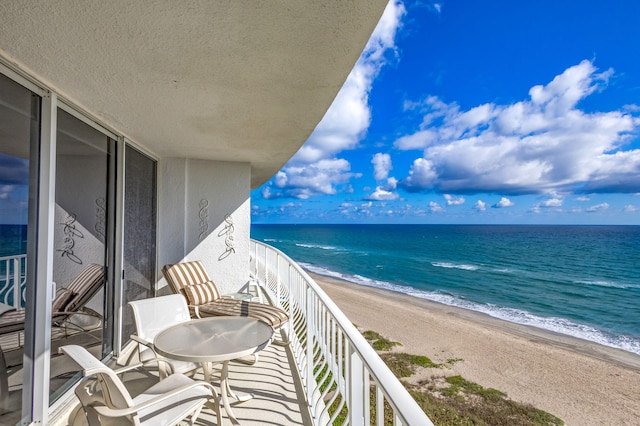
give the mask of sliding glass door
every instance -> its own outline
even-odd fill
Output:
[[[156,161],[127,144],[125,151],[125,177],[123,229],[123,259],[122,334],[122,343],[126,342],[135,330],[132,314],[127,302],[155,296],[156,270]]]
[[[35,280],[32,274],[33,268],[28,268],[29,263],[33,266],[36,260],[36,249],[37,219],[35,202],[37,195],[40,114],[41,97],[0,73],[0,424],[17,424],[21,418],[21,407],[25,376],[23,367],[24,353],[24,332],[25,318],[33,312],[33,304],[26,304],[27,286],[29,286],[29,294],[33,294]]]
[[[63,305],[65,310],[75,312],[71,317],[54,318],[51,334],[51,403],[74,382],[74,378],[65,373],[68,369],[57,354],[57,348],[64,344],[78,344],[86,347],[100,359],[112,351],[113,309],[113,286],[107,284],[111,282],[109,274],[113,261],[113,247],[115,154],[116,140],[61,108],[57,114],[57,151],[56,156],[53,279],[55,283],[54,304]],[[66,293],[72,293],[68,302],[64,300]]]

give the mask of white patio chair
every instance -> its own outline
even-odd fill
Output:
[[[163,296],[129,302],[129,306],[132,308],[136,329],[136,335],[131,335],[131,339],[138,343],[138,353],[140,362],[147,366],[161,357],[155,352],[153,341],[156,335],[161,331],[171,326],[191,320],[189,309],[185,299],[180,295],[173,294],[171,295]],[[174,372],[185,373],[193,372],[202,366],[197,363],[174,360],[169,360]],[[168,373],[162,368],[166,363],[162,363],[158,367],[161,377]]]
[[[80,401],[89,425],[120,425],[124,424],[143,425],[175,425],[187,418],[192,426],[205,405],[215,411],[217,416],[217,425],[222,424],[217,393],[211,384],[194,380],[180,373],[175,373],[155,384],[133,399],[118,375],[139,366],[132,366],[116,371],[112,370],[89,353],[85,348],[75,345],[68,345],[59,348],[59,352],[68,355],[82,368],[84,379],[77,385],[75,392]]]

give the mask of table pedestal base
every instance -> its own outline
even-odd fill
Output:
[[[222,404],[229,418],[234,425],[240,425],[240,424],[232,410],[229,397],[233,398],[239,403],[245,402],[253,398],[252,394],[239,395],[231,389],[229,382],[228,371],[228,367],[229,361],[224,361],[222,364],[222,368],[220,376],[220,394]],[[212,383],[212,364],[208,362],[203,364],[204,376],[206,382]]]

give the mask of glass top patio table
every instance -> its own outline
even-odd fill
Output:
[[[220,377],[220,387],[222,403],[232,423],[236,426],[240,424],[233,412],[229,400],[229,395],[241,402],[246,401],[253,396],[239,397],[231,391],[228,379],[228,367],[229,361],[256,353],[269,345],[273,337],[274,331],[268,324],[248,317],[218,316],[192,320],[172,326],[158,333],[154,339],[154,343],[157,353],[168,358],[182,361],[197,362],[202,364],[206,381],[211,381],[211,363],[222,362],[223,366]]]
[[[218,316],[193,320],[175,325],[158,333],[154,340],[154,346],[159,354],[168,358],[185,361],[205,363],[206,362],[221,362],[250,355],[265,348],[270,343],[274,333],[272,328],[266,323],[250,318],[244,317]]]

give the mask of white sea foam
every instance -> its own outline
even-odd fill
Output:
[[[603,281],[599,280],[595,281],[585,280],[577,280],[579,281],[575,281],[575,283],[580,284],[600,286],[605,287],[625,289],[630,288],[638,288],[638,286],[629,285],[608,281]]]
[[[479,269],[479,267],[474,265],[462,264],[458,264],[447,262],[431,262],[432,266],[436,267],[449,268],[461,269],[463,270],[474,271]]]
[[[311,244],[296,243],[295,245],[299,247],[316,249],[331,250],[340,250],[339,248],[332,246],[317,245]]]
[[[302,267],[314,273],[321,275],[337,278],[358,284],[402,293],[407,295],[484,313],[493,317],[514,323],[535,327],[547,330],[635,353],[640,355],[640,338],[631,336],[609,334],[590,326],[576,323],[564,318],[554,317],[542,317],[523,310],[502,307],[495,305],[477,303],[452,294],[436,292],[429,292],[357,275],[342,274],[325,268],[307,264],[301,264]]]

